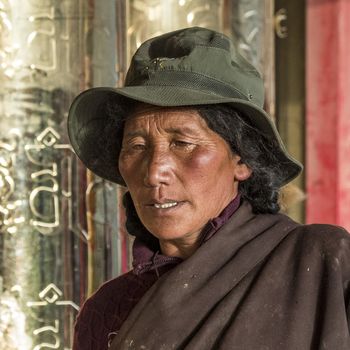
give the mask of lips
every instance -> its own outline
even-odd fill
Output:
[[[170,202],[164,203],[155,203],[154,206],[155,208],[160,209],[166,209],[177,206],[178,204],[178,202],[174,201]]]
[[[174,209],[181,206],[185,203],[185,201],[171,198],[164,198],[160,199],[155,196],[151,198],[148,198],[147,202],[145,204],[146,207],[153,209],[159,210]]]

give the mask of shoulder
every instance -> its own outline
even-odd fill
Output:
[[[277,217],[276,222],[278,222],[283,229],[286,228],[290,231],[286,238],[291,241],[305,245],[310,244],[310,245],[324,248],[332,250],[333,249],[338,250],[349,249],[350,239],[350,234],[347,230],[340,226],[329,224],[302,224],[295,221],[287,215],[280,213],[276,214],[264,214]]]
[[[79,313],[75,324],[74,333],[74,339],[73,350],[91,349],[103,349],[107,348],[108,337],[111,331],[112,331],[121,324],[121,314],[120,305],[122,305],[121,301],[127,289],[130,280],[134,279],[132,272],[128,272],[128,273],[106,282],[91,296],[84,303]]]
[[[135,278],[131,271],[116,278],[110,280],[102,284],[83,304],[78,316],[78,321],[83,322],[87,319],[91,320],[91,318],[99,318],[99,315],[115,308],[117,301],[122,299],[124,294],[127,292],[129,286]]]
[[[338,226],[326,224],[312,224],[308,225],[299,225],[293,230],[293,234],[296,235],[298,242],[332,252],[350,252],[350,234],[343,228]]]
[[[147,281],[131,271],[127,273],[108,281],[101,285],[98,290],[85,301],[79,313],[75,324],[74,341],[74,350],[83,349],[107,348],[107,343],[109,335],[113,332],[119,329],[131,310],[143,294],[148,287]]]
[[[130,271],[120,276],[105,282],[85,301],[82,307],[82,311],[93,310],[93,309],[111,311],[118,306],[119,302],[120,302],[124,299],[126,295],[131,296],[142,286],[142,279],[141,279],[131,271]]]
[[[92,301],[96,302],[107,297],[114,296],[128,289],[129,285],[137,282],[137,278],[132,271],[130,271],[117,277],[107,281],[103,283],[89,299]]]
[[[293,246],[293,251],[298,257],[299,261],[306,259],[310,261],[316,262],[325,266],[337,266],[340,271],[347,276],[350,276],[350,234],[343,228],[338,226],[325,224],[313,224],[309,225],[298,225],[286,238],[284,244]]]
[[[155,275],[146,273],[137,276],[133,271],[129,271],[129,272],[102,284],[95,293],[90,296],[84,303],[78,316],[77,323],[86,321],[90,322],[91,318],[98,319],[102,318],[105,320],[109,318],[109,314],[113,318],[118,317],[123,318],[137,302],[155,281]]]

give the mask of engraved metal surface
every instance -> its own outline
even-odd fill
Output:
[[[83,215],[85,206],[84,202],[85,180],[81,175],[85,171],[77,161],[68,143],[65,124],[68,108],[74,96],[84,87],[89,79],[86,72],[91,69],[91,48],[93,28],[92,12],[86,1],[20,0],[0,0],[0,224],[0,349],[71,349],[73,324],[82,298],[86,296],[86,225]]]
[[[263,62],[264,58],[263,53],[264,38],[263,34],[265,29],[265,1],[257,0],[240,0],[231,2],[229,12],[230,19],[229,21],[232,34],[242,55],[245,57],[261,72],[263,71]]]
[[[275,110],[275,92],[274,88],[275,84],[275,72],[274,30],[274,0],[240,0],[238,1],[227,1],[225,4],[225,12],[226,20],[225,31],[233,37],[241,54],[251,63],[256,67],[264,79],[265,85],[265,108],[274,118]]]

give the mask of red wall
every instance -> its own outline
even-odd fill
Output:
[[[306,190],[307,194],[306,217],[307,223],[316,222],[330,223],[343,226],[350,231],[350,0],[308,0],[307,5],[307,21],[306,98],[307,102],[306,129]]]

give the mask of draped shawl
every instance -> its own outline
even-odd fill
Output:
[[[219,349],[239,350],[265,349],[304,350],[315,349],[350,350],[349,322],[350,238],[344,229],[329,225],[301,225],[282,214],[253,214],[250,205],[244,202],[227,223],[189,258],[158,280],[136,305],[112,342],[111,349],[169,350],[173,349],[200,350]]]

